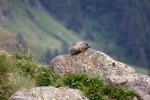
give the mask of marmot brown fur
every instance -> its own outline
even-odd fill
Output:
[[[85,51],[89,48],[91,47],[89,43],[86,41],[80,41],[82,42],[77,42],[72,45],[71,46],[69,49],[71,55],[75,55],[81,53],[79,52]]]

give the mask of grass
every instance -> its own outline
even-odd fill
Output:
[[[9,59],[6,55],[0,55],[0,100],[5,100],[9,98],[14,92],[24,89],[30,88],[35,86],[35,77],[37,76],[38,72],[42,71],[44,67],[44,65],[42,65],[36,61],[32,59],[32,57],[25,54],[18,53],[14,53]]]
[[[89,98],[89,100],[108,100],[112,99],[119,100],[132,100],[134,96],[138,97],[138,96],[134,91],[130,91],[120,86],[108,86],[104,85],[103,81],[97,76],[88,76],[87,74],[81,73],[67,74],[58,77],[58,74],[57,77],[58,78],[52,77],[56,75],[55,73],[49,72],[43,72],[42,74],[40,73],[37,77],[37,85],[39,86],[48,85],[52,85],[56,87],[67,86],[74,89],[78,89],[82,91],[83,92],[85,96]]]
[[[144,75],[149,75],[149,70],[144,68],[140,67],[133,66],[133,67],[137,73],[146,74]]]
[[[73,44],[71,43],[77,41],[81,40],[81,37],[78,36],[71,31],[66,29],[61,23],[57,21],[49,15],[46,11],[42,10],[36,9],[35,8],[23,3],[23,1],[19,1],[15,0],[14,1],[10,1],[8,2],[12,11],[11,10],[13,18],[8,21],[0,21],[1,26],[5,28],[6,30],[11,31],[12,35],[17,35],[18,33],[22,33],[21,34],[25,40],[31,41],[32,43],[37,44],[39,43],[42,47],[44,50],[44,48],[46,49],[49,47],[52,51],[56,49],[60,49],[60,48],[62,44],[62,40],[68,43],[69,44]],[[30,20],[28,13],[26,11],[30,12],[35,18],[35,20],[34,22],[31,18]],[[54,45],[49,45],[52,44]],[[58,39],[59,38],[61,39]]]
[[[19,42],[18,40],[13,38],[14,37],[9,37],[9,36],[8,32],[2,29],[1,28],[0,34],[1,38],[0,39],[0,100],[7,100],[11,95],[17,91],[24,89],[30,88],[35,86],[35,78],[38,72],[40,72],[40,70],[42,70],[44,65],[41,64],[33,59],[32,51],[28,50],[29,49],[27,45],[26,48],[22,48],[23,46],[23,44],[18,44]],[[5,50],[7,50],[12,51],[11,56],[8,52],[4,51]],[[3,39],[5,40],[7,41],[3,41]],[[11,48],[9,47],[12,46]],[[2,50],[3,48],[4,50]],[[13,42],[15,43],[12,43]],[[22,46],[19,46],[20,45]]]

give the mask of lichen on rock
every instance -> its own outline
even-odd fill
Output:
[[[57,88],[50,86],[48,87],[35,87],[28,90],[18,92],[13,95],[8,99],[11,100],[88,100],[87,98],[83,96],[83,95],[79,90],[71,89],[67,87],[61,87]]]
[[[102,76],[101,77],[108,82],[115,84],[125,83],[127,81],[128,77],[130,74],[135,72],[135,70],[129,66],[120,62],[114,60],[108,56],[103,53],[99,51],[91,50],[83,52],[80,53],[80,54],[72,56],[70,55],[62,55],[58,56],[51,61],[50,66],[50,67],[54,72],[58,73],[62,73],[71,72],[71,73],[78,72],[86,72],[90,74]]]

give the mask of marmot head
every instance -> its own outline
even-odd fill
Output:
[[[92,46],[86,41],[81,41],[83,42],[79,43],[81,47],[79,48],[83,50],[80,51],[85,50],[86,50]]]

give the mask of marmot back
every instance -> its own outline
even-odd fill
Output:
[[[81,53],[79,52],[85,51],[89,48],[91,47],[89,43],[86,41],[80,41],[82,42],[77,42],[72,45],[71,46],[69,49],[71,55],[75,55]]]

